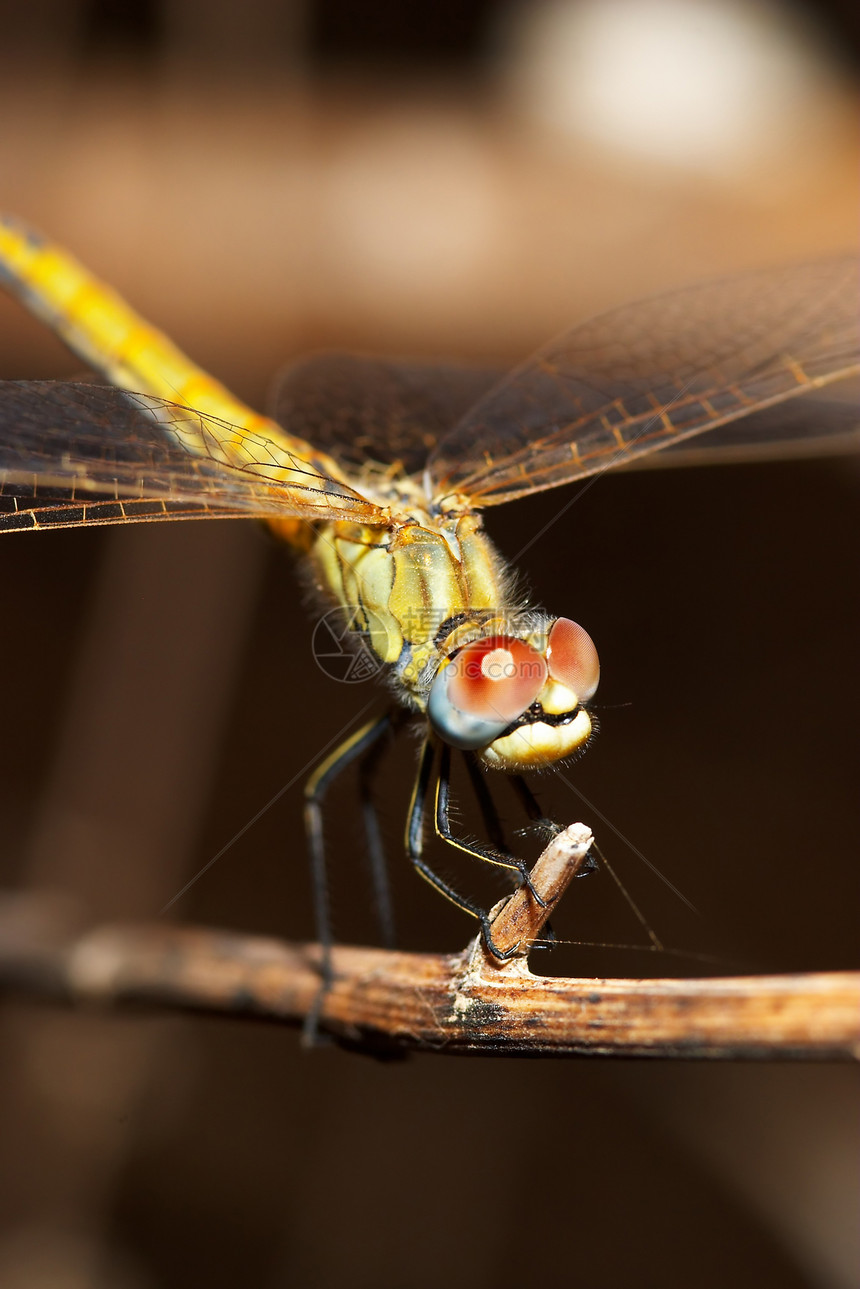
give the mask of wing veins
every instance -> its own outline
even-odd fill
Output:
[[[312,519],[355,518],[363,522],[381,523],[383,514],[378,505],[289,449],[258,433],[146,395],[129,396],[112,387],[45,382],[0,382],[0,500],[0,530],[25,530],[24,514],[33,515],[31,527],[58,526],[61,512],[69,513],[63,525],[134,522],[155,518],[251,517],[270,519],[291,516]],[[156,513],[144,513],[144,503],[154,503]]]

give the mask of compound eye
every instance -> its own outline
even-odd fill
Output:
[[[428,716],[435,731],[452,746],[471,750],[486,746],[525,711],[537,697],[547,678],[547,666],[543,657],[523,641],[508,637],[495,637],[474,642],[463,647],[450,661],[442,666],[431,687],[428,702]]]
[[[574,692],[581,702],[587,701],[594,693],[598,686],[600,670],[596,648],[588,633],[578,624],[566,618],[559,618],[552,627],[548,636],[547,659],[550,676]]]

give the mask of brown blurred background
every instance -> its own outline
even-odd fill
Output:
[[[380,1],[37,0],[0,6],[0,203],[67,245],[238,394],[261,406],[278,365],[316,346],[512,362],[558,330],[610,304],[706,276],[856,247],[856,30],[850,5],[661,0],[387,3]],[[295,1033],[187,1019],[102,1019],[13,1005],[0,1018],[0,1286],[4,1289],[472,1285],[850,1286],[858,1283],[856,1078],[850,1069],[420,1060],[386,1066],[330,1049],[301,1054]],[[568,776],[584,800],[553,778],[539,787],[556,818],[589,822],[630,892],[667,945],[714,959],[568,946],[546,957],[545,969],[585,975],[842,968],[856,965],[858,729],[856,559],[860,481],[855,461],[836,460],[606,477],[532,545],[522,563],[537,600],[586,624],[602,652],[601,739]],[[307,766],[378,691],[337,685],[317,671],[288,556],[251,525],[228,522],[8,537],[0,550],[4,737],[0,762],[3,886],[60,893],[95,918],[153,918],[218,852],[226,851],[166,916],[301,939],[313,935],[301,829],[301,785]],[[399,849],[411,767],[402,753],[389,761],[381,799],[403,943],[432,951],[461,948],[473,929],[408,871]],[[349,781],[329,812],[333,895],[341,939],[370,941],[376,932]],[[5,297],[0,300],[0,377],[39,378],[77,374],[80,364]],[[609,880],[577,882],[556,929],[561,938],[624,944],[642,937]],[[488,522],[503,551],[513,556],[568,498],[560,493],[502,508]],[[641,863],[638,850],[684,893],[695,914]]]

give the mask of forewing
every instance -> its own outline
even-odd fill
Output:
[[[437,496],[462,493],[477,507],[496,504],[631,462],[860,371],[857,302],[857,258],[841,257],[778,270],[769,270],[689,288],[620,308],[578,327],[547,347],[489,392],[437,446],[429,464]],[[763,447],[781,439],[778,416],[760,430]],[[797,427],[786,437],[798,439]]]
[[[860,451],[860,380],[849,377],[844,383],[809,393],[805,397],[781,402],[670,445],[664,450],[633,458],[625,468],[658,468],[715,464],[729,464],[816,457]],[[826,397],[835,389],[841,394],[844,388],[851,395],[844,398]]]
[[[422,471],[434,446],[503,375],[505,369],[411,360],[392,360],[336,352],[312,355],[284,369],[275,387],[270,415],[293,434],[308,440],[352,470],[359,470],[371,461],[385,465],[400,464],[407,475]]]
[[[301,517],[310,519],[353,518],[372,523],[383,514],[373,503],[269,439],[177,405],[142,395],[129,395],[113,387],[72,383],[0,381],[0,531],[202,517]]]

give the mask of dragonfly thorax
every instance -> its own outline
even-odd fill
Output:
[[[502,563],[474,515],[463,515],[443,520],[424,516],[382,527],[341,522],[318,525],[311,550],[316,584],[327,599],[341,606],[352,629],[359,633],[378,661],[387,665],[404,702],[423,711],[425,705],[428,673],[432,676],[440,662],[438,638],[444,623],[494,611],[506,603],[508,578]]]

